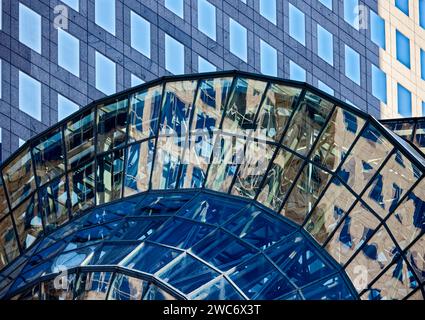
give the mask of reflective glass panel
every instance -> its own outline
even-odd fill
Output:
[[[155,285],[151,284],[146,294],[145,295],[142,300],[176,300],[176,298],[169,293],[164,290],[160,288]]]
[[[219,277],[208,283],[199,289],[190,294],[189,299],[192,300],[243,300],[243,298],[237,290],[223,277]]]
[[[107,292],[109,287],[112,274],[111,272],[93,272],[91,273],[82,273],[79,278],[76,289],[76,300],[105,300]]]
[[[340,275],[334,275],[329,278],[325,280],[320,281],[315,284],[313,284],[302,290],[303,295],[305,299],[310,300],[351,300],[355,298],[352,295],[345,284],[344,281]]]
[[[98,245],[94,253],[90,256],[90,260],[86,264],[93,265],[113,265],[121,263],[137,246],[139,244],[133,241],[134,242],[125,242],[107,243],[101,246]]]
[[[13,260],[19,255],[19,250],[18,243],[15,232],[13,226],[12,221],[10,216],[6,216],[3,220],[0,221],[0,269],[1,269]]]
[[[124,149],[120,149],[108,154],[100,157],[98,157],[97,166],[97,181],[96,200],[97,204],[107,203],[114,200],[121,198],[122,182],[123,178],[124,156]]]
[[[416,126],[415,135],[413,142],[421,151],[425,153],[425,121],[419,121]]]
[[[95,166],[94,161],[85,165],[80,168],[69,174],[69,182],[70,186],[71,206],[72,212],[74,215],[77,211],[86,209],[94,205],[95,195]]]
[[[118,229],[116,230],[112,240],[144,240],[159,228],[169,217],[145,217],[147,218],[142,218],[126,219]]]
[[[113,282],[108,296],[108,300],[141,300],[148,288],[149,283],[147,281],[122,274],[117,274]]]
[[[0,178],[0,219],[9,212],[9,207],[7,202],[6,193],[3,182],[3,179]]]
[[[183,207],[194,195],[193,193],[179,193],[174,194],[170,193],[171,194],[148,195],[139,205],[140,209],[136,212],[132,214],[138,216],[142,215],[146,216],[165,215],[173,215]]]
[[[425,237],[423,236],[414,243],[408,250],[406,254],[407,261],[408,261],[415,272],[421,283],[424,283],[425,279]]]
[[[57,286],[56,278],[42,283],[40,287],[40,292],[41,300],[73,300],[73,291],[75,286],[76,278],[76,273],[67,275],[63,275],[60,280],[62,281],[60,286]]]

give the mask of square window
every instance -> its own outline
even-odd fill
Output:
[[[133,74],[131,74],[131,86],[134,87],[136,86],[144,83],[144,81],[140,78]]]
[[[112,94],[116,92],[116,67],[115,63],[103,55],[96,51],[95,56],[95,69],[96,77],[95,81],[96,88],[107,95]]]
[[[260,14],[273,23],[276,24],[276,0],[260,0]]]
[[[19,2],[19,41],[29,47],[33,50],[41,54],[41,16],[29,8]]]
[[[359,30],[359,4],[358,0],[344,0],[344,20],[356,29]]]
[[[304,69],[297,64],[292,61],[290,61],[290,79],[293,80],[305,82],[306,80],[306,73],[305,69]]]
[[[115,0],[95,0],[95,23],[107,31],[114,35],[115,35]]]
[[[371,40],[380,47],[385,50],[386,48],[386,43],[385,20],[383,19],[377,14],[374,11],[370,10],[371,35]]]
[[[419,23],[421,27],[425,29],[425,0],[419,0]],[[1,29],[1,25],[0,27]]]
[[[212,64],[208,61],[200,56],[198,56],[198,72],[212,72],[216,71],[217,68]]]
[[[174,74],[183,74],[184,72],[185,61],[184,56],[184,45],[179,42],[170,36],[165,33],[165,61],[166,69],[170,72]]]
[[[345,46],[345,75],[353,81],[359,85],[360,85],[360,55],[354,50],[350,47],[346,45]]]
[[[277,76],[277,50],[262,40],[260,40],[260,46],[261,54],[260,52],[261,62],[261,72],[264,74],[273,76]]]
[[[212,39],[216,41],[216,10],[215,6],[210,3],[206,0],[198,0],[198,29]]]
[[[79,64],[80,60],[79,55],[79,40],[67,32],[59,28],[58,31],[58,65],[62,67],[76,76],[79,77]]]
[[[70,100],[63,96],[59,94],[58,95],[58,121],[59,121],[65,118],[78,110],[79,110],[79,106]]]
[[[397,60],[399,61],[403,64],[408,68],[410,69],[410,40],[400,32],[401,31],[396,30],[396,52]]]
[[[320,2],[329,9],[332,10],[333,6],[333,0],[319,0],[319,2]]]
[[[411,92],[401,85],[399,83],[397,87],[398,95],[398,112],[401,116],[410,117],[412,116],[412,101]]]
[[[425,116],[425,103],[423,100],[422,105],[422,116]]]
[[[395,0],[395,6],[405,14],[408,16],[409,16],[409,0]]]
[[[420,53],[421,69],[421,79],[424,80],[425,80],[425,51],[422,49],[420,49]]]
[[[182,0],[165,0],[165,7],[183,19],[184,19],[184,1]]]
[[[19,70],[19,109],[37,120],[41,121],[41,83],[24,73]]]
[[[378,68],[376,66],[372,65],[372,94],[377,98],[384,103],[387,103],[387,91],[386,78],[386,74]]]
[[[131,10],[130,16],[131,14],[131,46],[140,52],[147,57],[150,58],[150,41],[151,43],[150,34],[150,23],[146,20],[132,11]]]
[[[247,62],[247,29],[234,20],[229,17],[230,40],[230,51],[244,61]]]
[[[64,3],[76,11],[79,11],[79,0],[60,0]]]
[[[318,53],[319,57],[321,58],[331,65],[333,65],[333,35],[325,29],[319,25],[317,25]]]
[[[305,45],[305,17],[304,13],[290,3],[289,4],[289,32],[290,36],[299,42],[303,45]]]
[[[318,84],[318,88],[323,91],[331,95],[334,95],[334,90],[327,85],[321,81],[319,79]]]

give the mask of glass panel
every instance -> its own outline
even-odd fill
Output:
[[[189,299],[192,300],[243,300],[243,298],[240,294],[225,278],[220,276],[216,279],[208,283],[198,290],[190,294]]]
[[[178,82],[172,82],[166,83],[165,91],[165,95],[161,111],[160,131],[160,135],[174,135],[177,137],[185,137],[188,131],[189,119],[192,108],[192,104],[194,99],[195,91],[197,85],[197,81],[180,81]]]
[[[19,249],[17,240],[16,236],[10,216],[6,216],[3,220],[0,221],[0,270],[6,265],[16,258],[19,254]]]
[[[132,242],[118,242],[116,243],[107,243],[102,246],[98,246],[96,250],[90,259],[86,264],[93,265],[115,265],[120,263],[137,247],[138,243]]]
[[[348,150],[364,125],[365,121],[352,113],[337,106],[319,139],[319,140],[312,153],[311,157],[313,161],[322,165],[330,170],[335,171],[342,160],[346,155]]]
[[[42,221],[39,211],[37,198],[36,194],[34,194],[24,202],[18,207],[14,210],[13,215],[15,222],[20,242],[23,249],[29,248],[43,230]]]
[[[228,107],[226,111],[222,129],[227,132],[237,133],[241,135],[248,135],[255,127],[254,121],[265,89],[266,89],[267,83],[250,79],[246,79],[238,78],[234,89],[231,95]]]
[[[310,92],[307,92],[304,99],[300,104],[295,113],[289,125],[288,130],[283,139],[282,143],[302,155],[307,155],[324,125],[326,124],[326,120],[333,107],[332,103]]]
[[[205,261],[222,270],[226,271],[244,261],[252,256],[256,253],[255,250],[243,243],[243,242],[221,230],[218,230],[207,237],[191,249],[191,251]]]
[[[105,152],[120,146],[125,143],[126,136],[127,116],[127,112],[128,100],[127,99],[107,105],[100,105],[97,110],[97,152]]]
[[[260,185],[267,170],[270,161],[276,150],[276,147],[263,143],[250,141],[247,144],[243,161],[239,168],[235,183],[232,189],[232,194],[250,198],[254,198],[258,191],[259,191]]]
[[[76,278],[76,274],[72,274],[66,275],[64,273],[60,279],[55,278],[46,282],[42,282],[40,287],[41,293],[41,300],[73,300],[73,291],[75,286]],[[60,282],[60,286],[57,285],[58,279]]]
[[[138,206],[140,209],[132,215],[140,216],[142,215],[146,216],[165,215],[173,215],[185,205],[194,195],[193,193],[178,193],[174,194],[172,193],[166,194],[152,195],[148,195]]]
[[[3,183],[3,180],[0,176],[0,219],[4,216],[9,212],[9,207],[7,202],[6,193]]]
[[[338,175],[357,193],[360,193],[384,160],[392,150],[392,146],[375,127],[370,124],[363,132],[361,136],[356,143],[351,152],[345,160]],[[367,156],[368,155],[373,155],[373,157]]]
[[[39,184],[43,184],[64,173],[65,172],[64,153],[62,134],[60,129],[48,134],[50,136],[41,138],[39,144],[33,148],[33,153],[37,177],[39,180]]]
[[[83,229],[77,232],[70,236],[65,239],[68,243],[64,251],[68,251],[76,249],[84,246],[91,245],[97,242],[103,241],[110,237],[112,233],[115,229],[121,222],[117,221],[111,223],[100,226],[89,228]]]
[[[302,290],[303,295],[306,300],[353,300],[354,298],[348,289],[344,281],[340,275],[335,275],[325,280],[323,280],[315,284],[313,284]]]
[[[185,253],[172,262],[165,268],[159,272],[158,277],[184,293],[189,293],[208,282],[217,277],[219,274],[204,264],[195,259],[186,253]]]
[[[236,269],[229,274],[230,279],[251,299],[260,300],[273,300],[289,292],[293,291],[295,287],[291,285],[287,278],[282,275],[263,255],[257,255],[252,259],[235,268]]]
[[[413,136],[414,122],[411,123],[407,122],[402,122],[398,123],[389,123],[383,124],[386,126],[396,133],[396,134],[409,141],[412,141]]]
[[[224,225],[224,228],[228,230],[240,238],[250,243],[260,249],[264,250],[275,243],[282,239],[293,231],[295,229],[276,216],[271,215],[254,206],[250,206]]]
[[[112,240],[143,240],[145,239],[159,228],[169,217],[145,217],[147,218],[126,219],[119,228],[114,234]]]
[[[295,103],[298,99],[302,89],[288,87],[280,85],[273,84],[267,92],[265,101],[262,105],[258,117],[258,124],[253,136],[257,138],[263,140],[279,142],[289,119],[295,107]]]
[[[90,159],[94,158],[95,147],[94,146],[94,110],[89,110],[79,115],[78,115],[67,123],[64,131],[68,165],[68,169],[73,169],[77,167],[82,163]]]
[[[95,165],[94,161],[89,163],[69,174],[69,178],[71,201],[71,205],[72,213],[74,216],[77,211],[84,210],[94,205],[95,189]]]
[[[425,121],[419,121],[416,126],[415,135],[413,142],[421,151],[425,153]]]
[[[210,167],[206,183],[206,188],[223,192],[228,192],[236,172],[237,166],[243,162],[244,158],[244,146],[247,141],[242,138],[238,138],[233,135],[224,135],[224,134],[217,137],[213,152],[213,158]]]
[[[76,300],[105,300],[107,292],[109,287],[112,274],[111,272],[93,272],[91,273],[82,273],[79,278],[76,289]]]
[[[326,246],[326,249],[334,258],[338,262],[343,266],[347,261],[358,249],[363,243],[369,239],[372,233],[377,227],[379,222],[376,217],[359,202],[358,202],[347,217],[344,220]]]
[[[98,158],[97,165],[97,185],[96,200],[98,205],[106,203],[121,198],[122,183],[123,179],[124,157],[124,149],[120,149],[108,154]]]
[[[394,210],[399,202],[399,201],[410,188],[417,180],[421,174],[420,170],[398,151],[392,155],[380,172],[366,191],[363,197],[373,210],[383,218],[390,212]]]
[[[289,196],[287,199],[285,204],[280,213],[282,215],[292,220],[298,224],[302,224],[307,214],[316,202],[318,198],[324,190],[332,176],[328,173],[311,164],[307,164],[304,168]]]
[[[12,207],[14,207],[32,192],[35,188],[35,183],[33,167],[30,154],[29,149],[26,149],[18,155],[7,165],[3,169],[3,176],[8,193],[9,197]]]
[[[60,270],[64,268],[68,269],[76,267],[86,263],[84,262],[91,258],[96,247],[97,246],[86,246],[86,247],[75,249],[77,250],[66,252],[56,257],[53,261],[51,268],[51,270]]]
[[[320,244],[323,244],[328,237],[335,229],[339,222],[345,215],[355,201],[355,197],[345,188],[339,180],[335,177],[330,184],[322,198],[313,210],[309,218],[304,227]]]
[[[68,219],[68,215],[67,202],[68,198],[67,189],[66,178],[65,176],[43,187],[39,191],[41,206],[41,213],[43,217],[46,231],[50,231],[65,223]]]
[[[408,267],[405,262],[406,261],[400,259],[381,276],[378,281],[374,283],[371,289],[366,292],[361,297],[361,299],[374,300],[401,300],[418,286],[418,284],[413,275],[412,271]]]
[[[410,248],[408,250],[406,254],[407,261],[408,261],[415,272],[421,283],[424,283],[425,279],[425,238],[423,235],[421,238],[417,240],[415,244]]]
[[[424,222],[425,220],[425,179],[423,179],[412,192],[410,192],[394,213],[390,216],[386,222],[386,224],[402,249],[406,248],[419,234],[425,230]]]
[[[126,156],[127,158],[127,166],[125,175],[124,186],[124,197],[146,191],[148,190],[149,186],[149,182],[152,166],[153,160],[153,156],[155,145],[155,139],[150,140],[146,141],[139,144],[132,145],[128,147]]]
[[[176,300],[176,298],[172,296],[172,295],[160,288],[155,285],[151,284],[146,294],[143,298],[142,300]]]
[[[162,92],[162,84],[142,91],[131,96],[129,122],[129,142],[145,139],[156,135],[158,123],[159,114]]]
[[[270,169],[267,173],[264,185],[260,192],[257,200],[261,203],[275,211],[279,210],[282,204],[282,202],[289,188],[292,184],[303,162],[303,160],[297,156],[283,149],[280,149],[275,158]]]
[[[122,274],[117,274],[113,282],[108,296],[108,300],[140,300],[145,294],[148,288],[149,283],[147,281]]]

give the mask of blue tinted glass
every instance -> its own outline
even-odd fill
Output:
[[[190,295],[189,299],[194,300],[243,300],[243,298],[237,290],[223,277],[218,277],[218,279],[212,283],[211,283]]]
[[[115,0],[95,0],[95,23],[104,29],[111,33],[115,35]]]
[[[211,63],[200,56],[198,58],[198,72],[212,72],[216,71],[217,68],[212,64]]]
[[[77,11],[79,11],[79,0],[60,0],[64,3],[70,7]]]
[[[183,19],[184,17],[184,0],[165,0],[165,7],[167,8]]]
[[[134,213],[130,215],[142,216],[143,215],[151,216],[156,215],[168,215],[176,213],[180,209],[193,197],[193,193],[182,193],[178,194],[152,195],[147,196],[139,205],[139,209]]]
[[[151,41],[150,36],[150,23],[146,20],[132,11],[131,12],[131,46],[143,54],[150,59],[150,45]]]
[[[112,94],[116,92],[116,67],[115,63],[103,55],[96,51],[95,57],[96,63],[95,69],[96,77],[95,82],[96,80],[96,88],[104,93],[108,95]]]
[[[167,70],[174,74],[184,74],[184,65],[185,61],[184,56],[184,45],[179,42],[173,38],[165,34],[165,66]]]
[[[58,95],[58,121],[59,121],[63,119],[73,113],[77,111],[79,108],[77,104],[59,94]]]
[[[370,10],[371,32],[371,40],[377,44],[379,46],[384,49],[386,48],[386,39],[385,24],[385,20],[375,13],[374,11]]]
[[[41,83],[24,73],[19,70],[19,109],[26,113],[37,120],[41,121]]]
[[[97,248],[91,259],[89,263],[91,265],[108,265],[117,264],[121,262],[128,254],[136,248],[137,244],[131,244],[125,243],[121,244],[117,243],[115,244],[104,244],[101,248]]]
[[[422,105],[422,116],[425,116],[425,103],[423,100]]]
[[[290,36],[299,42],[303,45],[305,45],[305,16],[303,12],[291,4],[289,2],[289,32]]]
[[[135,75],[131,74],[131,87],[135,87],[136,86],[144,83],[144,81],[140,78]]]
[[[360,85],[360,55],[350,47],[346,45],[345,46],[345,75],[353,81],[359,85]]]
[[[260,42],[260,46],[261,54],[260,52],[261,62],[261,72],[264,74],[273,76],[277,76],[277,50],[262,40]]]
[[[304,82],[306,81],[306,73],[305,69],[304,69],[292,61],[290,61],[290,79]]]
[[[19,41],[26,45],[35,51],[41,54],[41,40],[42,36],[41,31],[41,16],[34,11],[19,2]]]
[[[301,290],[306,300],[350,300],[354,299],[352,295],[348,289],[340,275],[334,275],[334,276],[311,285],[304,289]]]
[[[412,99],[411,92],[401,85],[399,83],[397,87],[398,97],[398,113],[403,116],[409,117],[412,116]]]
[[[210,3],[206,0],[198,0],[198,29],[214,40],[216,39],[216,13],[215,6]]]
[[[318,84],[318,88],[323,91],[331,95],[334,95],[334,90],[330,87],[321,81],[319,79]]]
[[[398,60],[402,63],[408,68],[410,68],[410,40],[400,32],[397,29],[396,34],[396,40],[397,60]]]
[[[333,0],[319,0],[320,2],[331,10],[332,10],[333,4],[333,2],[332,4]]]
[[[421,71],[421,79],[424,80],[425,80],[425,51],[422,49],[420,49],[420,55]]]
[[[247,62],[247,29],[229,17],[230,40],[230,51],[244,61]]]
[[[126,219],[114,234],[111,240],[143,240],[150,235],[169,218],[167,217],[145,217],[147,218],[142,218]]]
[[[395,6],[408,16],[409,16],[409,0],[395,0]]]
[[[333,35],[325,29],[319,25],[317,25],[318,50],[318,53],[319,57],[320,57],[331,65],[333,65]]]
[[[421,27],[425,29],[425,0],[419,0],[419,23]]]
[[[260,14],[273,23],[276,24],[276,0],[260,0]]]
[[[381,101],[385,103],[387,103],[387,91],[386,78],[386,74],[378,68],[372,64],[372,94]]]
[[[355,28],[359,30],[359,12],[358,8],[359,4],[358,0],[344,0],[344,20]]]
[[[70,34],[66,32],[59,28],[58,31],[58,64],[64,68],[78,77],[79,75],[79,60],[80,62],[79,53],[79,40]]]

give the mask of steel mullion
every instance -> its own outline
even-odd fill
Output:
[[[124,198],[125,184],[126,177],[127,173],[127,166],[128,148],[130,133],[130,125],[131,117],[130,110],[132,103],[132,97],[134,96],[129,94],[127,98],[128,99],[127,106],[127,113],[126,117],[127,121],[126,128],[126,133],[124,145],[123,150],[123,158],[124,156],[123,166],[122,181],[120,197],[122,199]]]
[[[62,140],[63,140],[62,145],[64,151],[65,175],[65,182],[67,197],[66,205],[68,212],[68,221],[72,220],[73,217],[71,211],[72,211],[71,200],[70,188],[69,175],[68,160],[68,156],[66,144],[65,138],[66,140],[65,131],[65,126],[64,124],[61,128]]]

